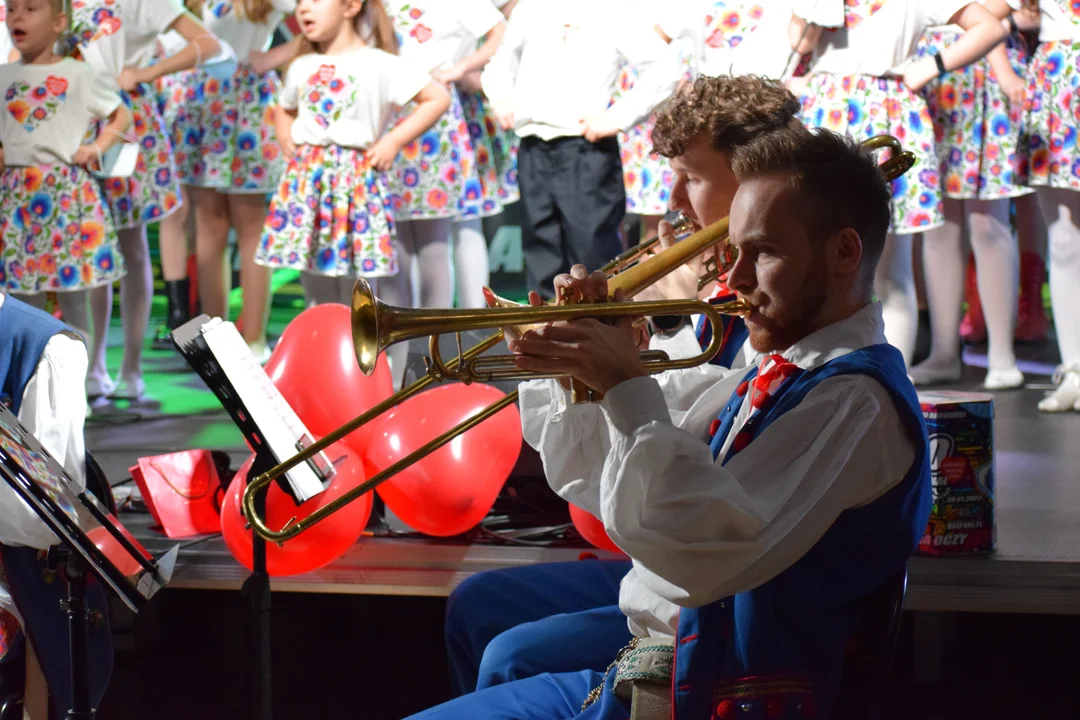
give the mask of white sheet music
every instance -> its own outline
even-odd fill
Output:
[[[294,456],[298,451],[297,442],[310,435],[306,427],[283,397],[251,352],[245,341],[232,323],[215,318],[202,327],[202,336],[245,407],[258,426],[278,462]],[[325,490],[323,482],[309,464],[303,463],[287,472],[286,477],[296,497],[303,502]],[[323,456],[320,467],[331,467]]]

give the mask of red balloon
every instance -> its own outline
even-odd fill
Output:
[[[339,304],[324,304],[305,310],[290,322],[284,331],[265,369],[273,382],[313,436],[324,436],[391,396],[393,392],[391,372],[384,356],[380,356],[373,375],[365,376],[358,366],[353,348],[350,308]],[[371,434],[371,422],[348,437],[346,442],[361,455]]]
[[[610,538],[603,525],[602,521],[589,512],[569,502],[570,515],[576,529],[589,543],[598,548],[621,554],[625,554]]]
[[[373,495],[369,492],[282,545],[266,543],[267,571],[272,576],[289,576],[316,570],[338,559],[356,543],[367,524],[373,504]],[[267,492],[266,525],[277,531],[292,517],[302,519],[339,497],[365,480],[362,460],[341,443],[330,446],[325,453],[328,459],[336,465],[337,473],[326,490],[299,506],[274,482]],[[229,486],[221,514],[221,527],[226,544],[233,556],[248,569],[253,569],[252,532],[246,528],[240,505],[241,496],[247,485],[247,476],[255,459],[252,455],[241,467]]]
[[[434,536],[450,536],[462,533],[477,525],[488,513],[517,461],[522,441],[519,411],[515,405],[511,405],[381,485],[377,491],[390,509],[404,522],[417,531]],[[379,422],[368,445],[366,460],[371,469],[381,471],[464,420],[504,397],[504,393],[491,386],[453,384],[426,391],[403,402]]]

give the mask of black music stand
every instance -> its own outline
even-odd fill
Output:
[[[72,695],[72,707],[67,709],[66,720],[94,720],[97,711],[91,706],[88,661],[88,612],[86,604],[87,573],[91,572],[135,613],[171,579],[178,548],[173,548],[156,561],[88,490],[79,490],[61,467],[8,409],[0,405],[0,475],[62,542],[48,551],[49,567],[65,569],[68,596],[64,604],[69,622]],[[125,573],[120,567],[134,568]],[[108,537],[114,542],[102,543]]]
[[[236,333],[234,326],[203,314],[173,331],[171,337],[176,348],[219,400],[254,451],[255,459],[248,475],[249,480],[271,469],[288,457],[279,457],[268,437],[268,431],[259,424],[282,418],[265,416],[274,414],[273,408],[252,412],[245,401],[245,394],[253,392],[252,386],[237,385],[243,378],[231,377],[205,336],[205,332],[225,325],[227,332]],[[253,553],[251,573],[240,591],[249,598],[252,639],[254,647],[252,671],[254,720],[272,720],[271,608],[271,586],[266,564],[266,541],[252,530]],[[290,419],[295,428],[292,451],[297,452],[313,441],[287,405],[266,378],[258,378],[263,384],[262,390],[276,394],[274,401],[283,404],[292,415]],[[313,461],[305,463],[324,488],[335,471],[330,463]],[[278,484],[299,506],[306,498],[298,496],[298,491],[285,477],[278,479]],[[256,512],[265,518],[267,488],[256,494],[254,503]],[[250,351],[234,344],[237,353]],[[263,372],[256,362],[254,371]],[[265,413],[257,419],[255,414]]]

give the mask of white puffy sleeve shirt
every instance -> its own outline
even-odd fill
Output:
[[[918,41],[929,27],[948,24],[957,13],[973,0],[887,0],[883,3],[860,0],[846,4],[839,0],[818,0],[819,7],[846,10],[846,26],[824,34],[811,72],[844,76],[865,75],[876,77],[901,76],[915,52]],[[836,18],[826,18],[816,24],[828,26]],[[814,8],[814,0],[808,0],[807,7]],[[796,9],[795,14],[803,18],[800,12],[810,11]],[[824,10],[816,10],[819,15],[829,15]]]
[[[61,464],[80,490],[85,489],[85,456],[84,427],[86,411],[85,378],[88,366],[88,356],[82,340],[62,332],[50,339],[46,346],[36,371],[24,390],[18,419],[41,443],[44,448]],[[45,549],[59,542],[55,536],[5,481],[0,483],[0,543]],[[5,299],[0,293],[0,306]]]
[[[825,379],[794,409],[781,417],[725,466],[713,459],[706,432],[747,372],[705,366],[622,383],[596,405],[567,405],[567,393],[554,381],[529,382],[520,388],[524,438],[541,453],[549,483],[560,496],[600,517],[613,541],[633,559],[633,568],[621,585],[620,604],[635,635],[673,636],[680,607],[696,607],[760,586],[804,556],[844,510],[870,502],[904,479],[916,455],[889,394],[879,383],[862,374]],[[807,370],[845,353],[883,341],[879,306],[870,306],[843,322],[817,332],[783,355]],[[744,404],[728,442],[749,416],[749,403]]]

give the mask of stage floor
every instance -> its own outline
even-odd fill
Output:
[[[916,557],[912,563],[907,606],[914,611],[1080,614],[1080,475],[1080,414],[1049,416],[1038,412],[1035,404],[1049,386],[1049,345],[1021,348],[1029,384],[1025,389],[995,394],[995,410],[997,551],[985,557],[940,558]],[[151,401],[98,405],[87,425],[87,444],[114,483],[125,481],[136,458],[188,448],[221,449],[233,455],[235,468],[248,456],[242,437],[214,398],[175,352],[155,352],[146,356]],[[275,581],[276,591],[431,596],[445,595],[465,576],[483,570],[529,563],[577,558],[581,549],[454,544],[407,539],[365,538],[341,559],[317,573]],[[232,559],[219,536],[183,549],[172,586],[177,588],[239,590],[246,571]],[[175,544],[148,528],[149,516],[124,517],[155,552]],[[965,381],[950,389],[978,390],[986,358],[970,350]],[[279,329],[292,312],[276,311],[274,324]]]

